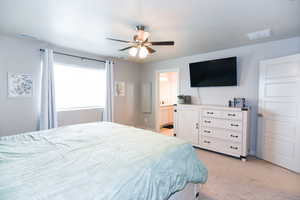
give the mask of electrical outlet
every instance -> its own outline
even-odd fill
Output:
[[[148,117],[144,117],[144,121],[147,125],[148,121]]]

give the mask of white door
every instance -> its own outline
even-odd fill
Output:
[[[187,141],[195,145],[198,145],[199,128],[199,113],[198,109],[192,108],[188,108],[180,109],[181,108],[177,109],[176,119],[177,123],[176,124],[176,135],[177,137]]]
[[[257,153],[259,157],[266,160],[294,171],[300,172],[300,80],[300,54],[263,61],[262,61],[260,65],[259,96],[258,121]]]

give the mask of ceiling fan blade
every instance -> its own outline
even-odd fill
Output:
[[[147,38],[142,42],[144,43],[148,43],[149,38]]]
[[[120,51],[124,51],[129,49],[135,46],[130,46],[119,50]]]
[[[152,45],[166,45],[170,46],[175,44],[175,42],[173,41],[162,41],[158,42],[148,42]]]
[[[122,40],[110,38],[106,38],[106,39],[118,42],[128,43],[132,43],[129,41]]]
[[[156,52],[155,50],[147,46],[145,46],[149,52],[150,53],[152,54]]]

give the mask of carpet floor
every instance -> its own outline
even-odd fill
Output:
[[[242,162],[241,160],[207,151],[196,149],[199,158],[207,167],[209,172],[207,184],[202,185],[201,189],[200,200],[300,200],[300,174],[295,173],[280,167],[254,157],[250,157],[247,162]]]

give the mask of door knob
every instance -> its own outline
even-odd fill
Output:
[[[259,117],[263,117],[263,114],[262,113],[258,113],[257,116]]]

